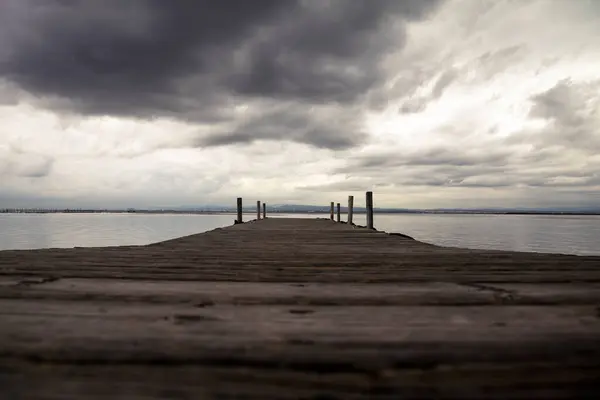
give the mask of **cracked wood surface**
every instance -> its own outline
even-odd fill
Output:
[[[587,257],[442,248],[403,237],[322,220],[276,218],[252,222],[146,246],[0,251],[0,386],[5,396],[16,399],[93,398],[139,399],[160,398],[324,398],[524,398],[550,398],[595,397],[600,386],[600,257]]]

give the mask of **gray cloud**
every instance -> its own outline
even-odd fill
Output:
[[[597,94],[600,89],[600,81],[574,84],[567,80],[559,81],[554,87],[536,95],[532,99],[533,105],[530,112],[530,117],[548,120],[549,126],[534,138],[543,146],[558,145],[594,152],[600,150],[600,136],[598,132],[598,124],[600,120],[600,99]],[[532,139],[531,135],[526,139]]]
[[[439,0],[333,0],[329,1],[305,0],[226,0],[217,2],[205,0],[183,0],[175,2],[158,0],[108,1],[11,0],[4,4],[0,19],[0,48],[0,77],[34,95],[45,106],[88,115],[117,115],[142,118],[165,116],[199,122],[232,121],[235,117],[230,110],[233,105],[264,99],[273,99],[308,108],[330,102],[344,105],[357,103],[368,89],[384,78],[379,68],[379,61],[391,45],[402,44],[402,30],[392,33],[392,23],[422,18],[437,4]],[[285,120],[297,121],[297,111],[292,111],[290,116],[268,124],[283,128],[277,133],[264,133],[265,129],[225,132],[223,138],[213,137],[207,144],[251,141],[248,136],[258,131],[258,138],[289,139],[324,146],[328,146],[323,130],[285,133],[289,130],[279,124]],[[354,145],[356,133],[351,133],[346,140],[338,136],[328,141],[333,148]]]
[[[231,144],[248,143],[258,140],[279,140],[284,132],[287,140],[299,143],[310,144],[320,148],[341,149],[349,148],[362,143],[366,140],[366,134],[361,131],[361,127],[357,117],[357,112],[343,108],[321,110],[320,108],[312,108],[299,104],[287,106],[275,106],[270,110],[242,119],[234,129],[227,131],[213,133],[199,140],[197,144],[204,147],[227,145]]]
[[[532,151],[526,151],[515,145],[494,147],[488,143],[481,147],[471,146],[456,146],[440,147],[413,152],[381,152],[352,158],[347,164],[332,171],[334,175],[343,175],[347,181],[343,183],[332,183],[331,191],[355,181],[368,186],[377,182],[387,182],[398,187],[415,186],[428,187],[499,188],[519,187],[540,188],[582,188],[600,185],[600,162],[589,161],[581,165],[569,161],[564,156],[572,156],[572,149],[556,146],[551,146]]]
[[[512,45],[495,50],[486,51],[471,58],[462,66],[448,68],[447,65],[455,61],[450,57],[444,56],[434,62],[430,61],[425,64],[414,60],[391,87],[380,88],[378,92],[372,95],[371,101],[385,103],[388,99],[409,96],[400,106],[398,111],[402,114],[411,114],[423,112],[429,104],[440,99],[449,87],[457,83],[467,83],[474,84],[488,82],[496,76],[508,70],[527,54],[526,47],[522,45]]]
[[[367,189],[374,189],[380,187],[389,186],[389,183],[379,183],[367,178],[348,178],[344,180],[332,183],[313,185],[307,185],[298,187],[297,189],[303,191],[335,192],[361,192]]]
[[[400,113],[408,114],[421,112],[426,108],[428,104],[440,98],[448,87],[459,77],[459,71],[453,68],[451,68],[442,72],[437,79],[430,92],[423,95],[415,95],[403,103],[399,109]]]
[[[385,173],[379,170],[364,170],[348,168],[346,176],[352,182],[359,182],[365,187],[373,186],[375,182],[385,182],[398,188],[404,188],[412,186],[429,187],[493,188],[509,188],[522,187],[537,188],[541,187],[554,188],[581,188],[590,187],[600,184],[600,166],[590,166],[584,170],[573,171],[568,168],[555,168],[527,165],[515,159],[512,164],[505,166],[484,165],[422,165],[388,169]],[[345,185],[335,183],[330,186],[330,190],[348,190]]]
[[[485,52],[474,60],[472,63],[471,70],[477,70],[478,79],[488,80],[516,64],[514,62],[527,53],[525,45],[512,45],[498,50]]]
[[[10,177],[41,178],[49,175],[53,167],[54,159],[49,157],[30,153],[26,153],[10,147],[6,148],[0,147],[0,177]]]
[[[360,169],[374,169],[389,168],[405,166],[434,166],[438,165],[459,167],[464,166],[491,165],[500,167],[506,165],[509,161],[511,154],[509,150],[503,150],[475,149],[467,150],[456,147],[437,147],[422,151],[407,153],[382,153],[358,157],[355,159],[353,167]]]

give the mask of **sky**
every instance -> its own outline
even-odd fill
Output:
[[[234,206],[236,197],[270,203],[325,204],[355,195],[357,207],[364,203],[364,192],[372,190],[377,207],[429,208],[542,207],[599,207],[600,203],[600,2],[591,0],[178,0],[0,0],[0,207],[141,207],[218,204]]]

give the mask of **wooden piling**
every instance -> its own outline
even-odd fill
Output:
[[[367,228],[370,229],[374,229],[373,216],[373,194],[371,191],[367,191],[369,192],[366,192],[366,210]]]
[[[261,218],[261,202],[259,201],[257,201],[257,220],[260,220]]]
[[[240,197],[238,198],[237,199],[237,223],[241,223],[243,222],[242,209],[243,204],[242,203],[242,198]]]
[[[337,203],[336,208],[337,206],[337,222],[341,222],[341,208],[340,203]]]
[[[353,196],[349,196],[348,199],[348,205],[347,218],[347,222],[348,224],[352,224],[353,222],[353,202],[354,198]]]
[[[263,219],[264,219],[268,218],[266,216],[266,203],[264,203],[262,204],[263,210]]]
[[[333,222],[334,218],[334,202],[331,202],[330,205],[330,218]]]

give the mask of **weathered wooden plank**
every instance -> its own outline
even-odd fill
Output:
[[[396,399],[504,399],[508,398],[523,399],[595,399],[599,388],[599,375],[591,375],[588,367],[576,367],[566,364],[564,370],[552,363],[488,364],[476,363],[459,367],[433,367],[426,369],[408,367],[359,369],[342,362],[335,364],[299,363],[286,368],[270,363],[235,363],[225,359],[219,366],[189,363],[180,365],[156,362],[145,364],[74,364],[46,363],[31,364],[13,363],[2,367],[7,378],[0,377],[3,394],[10,399],[114,399],[123,400],[176,399]]]
[[[334,395],[344,398],[351,394],[357,398],[384,398],[401,395],[412,398],[434,393],[440,398],[463,397],[477,398],[492,388],[494,395],[512,398],[542,393],[560,398],[594,393],[600,374],[600,326],[593,306],[545,307],[506,306],[502,307],[363,307],[195,306],[191,304],[164,305],[112,302],[38,302],[0,300],[0,316],[4,322],[0,328],[0,382],[3,388],[30,398],[44,398],[42,392],[32,391],[29,387],[43,387],[61,398],[86,396],[108,376],[113,376],[111,394],[135,396],[148,395],[147,371],[151,374],[161,372],[172,378],[152,388],[167,393],[179,389],[188,396],[198,396],[208,390],[207,396],[216,396],[237,382],[247,382],[231,390],[230,395],[278,398],[275,387],[287,387],[291,397]],[[181,390],[179,375],[197,374],[195,381],[188,381]],[[78,384],[64,387],[63,378]],[[383,391],[368,391],[374,384]]]
[[[205,357],[215,351],[233,351],[251,345],[242,357],[262,357],[269,352],[276,354],[287,351],[281,345],[299,343],[305,352],[297,356],[307,357],[312,345],[329,352],[311,355],[334,363],[336,347],[353,346],[340,356],[355,356],[358,363],[372,362],[382,348],[389,349],[389,357],[418,363],[422,356],[435,357],[439,362],[456,364],[500,360],[547,360],[559,355],[572,354],[572,349],[550,349],[558,343],[572,342],[572,346],[600,344],[600,321],[597,317],[595,306],[443,306],[357,306],[353,307],[323,306],[312,307],[215,305],[199,307],[193,304],[158,304],[115,302],[85,302],[0,300],[0,315],[5,323],[0,328],[0,355],[26,359],[33,357],[51,360],[148,360],[158,355],[165,360],[182,360]],[[531,345],[543,348],[544,352],[529,351],[522,353],[511,350],[513,346],[522,350]],[[289,350],[290,357],[298,348]]]
[[[221,304],[254,305],[337,305],[342,306],[375,305],[385,306],[398,305],[496,305],[500,304],[523,305],[561,305],[600,304],[600,284],[459,284],[443,282],[406,283],[392,284],[330,283],[223,282],[100,279],[61,279],[49,282],[38,279],[23,277],[0,286],[0,299],[64,300],[81,301],[129,301],[157,303]]]

